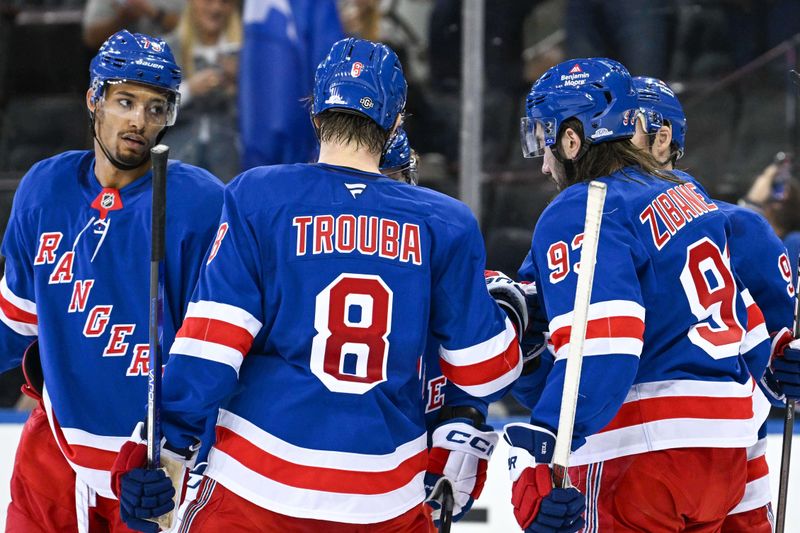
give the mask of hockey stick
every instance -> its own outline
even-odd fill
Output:
[[[162,438],[160,422],[161,388],[163,361],[162,343],[164,280],[166,193],[166,179],[169,150],[168,146],[160,144],[151,149],[152,171],[152,204],[150,282],[149,327],[149,358],[147,412],[146,426],[147,432],[147,468],[152,469],[162,468],[167,476],[175,482],[175,478],[181,476],[183,472],[180,465],[176,466],[174,461],[162,466],[161,455],[161,442]],[[175,508],[166,514],[150,520],[158,524],[163,531],[171,528],[180,498],[180,493],[176,488]]]
[[[434,492],[430,496],[429,501],[433,500],[438,501],[441,507],[439,533],[450,533],[454,503],[453,488],[451,483],[447,478],[443,478],[436,484]]]
[[[150,292],[149,321],[149,358],[147,412],[147,468],[156,469],[160,467],[160,446],[161,436],[159,415],[160,405],[162,356],[161,335],[163,311],[163,263],[165,251],[166,170],[169,151],[168,146],[160,144],[151,149],[152,169],[152,208],[151,231]]]
[[[790,468],[791,450],[794,423],[795,407],[795,400],[788,399],[785,411],[780,471],[779,474],[779,483],[775,531],[778,533],[784,533],[786,509]],[[800,300],[796,293],[795,311],[794,315],[793,334],[794,338],[800,337]],[[792,69],[790,73],[796,86],[800,86],[800,73]],[[798,259],[798,270],[800,273],[800,256]]]
[[[571,329],[557,435],[553,459],[553,479],[556,487],[567,488],[571,486],[568,470],[582,364],[582,355],[586,332],[601,222],[606,193],[606,186],[603,182],[593,181],[589,183],[582,246]]]

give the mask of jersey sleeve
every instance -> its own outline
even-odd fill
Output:
[[[226,190],[220,225],[200,273],[198,284],[188,306],[185,318],[170,352],[170,359],[165,368],[162,401],[162,416],[165,438],[175,446],[187,446],[202,434],[206,418],[214,411],[221,401],[232,393],[237,385],[239,369],[263,323],[259,267],[253,229],[239,212],[233,195]]]
[[[645,310],[637,273],[637,255],[635,238],[626,228],[620,210],[604,213],[600,233],[592,294],[588,314],[588,320],[572,446],[573,450],[581,446],[586,437],[597,432],[610,422],[621,406],[635,378],[643,345]],[[573,216],[554,216],[553,205],[540,220],[534,236],[533,259],[540,274],[539,285],[549,321],[549,328],[555,360],[531,416],[531,423],[556,430],[558,423],[572,320],[579,264],[586,196],[585,191],[579,201],[571,201],[563,210],[573,209]]]
[[[451,225],[447,234],[434,236],[439,241],[433,253],[431,317],[430,324],[431,332],[440,344],[439,354],[442,372],[447,379],[468,394],[490,402],[502,396],[521,372],[521,355],[514,326],[487,291],[484,279],[485,257],[484,245],[475,219],[470,214],[462,217],[461,225]]]
[[[38,335],[38,326],[33,269],[34,255],[35,251],[31,236],[25,233],[25,228],[31,227],[21,219],[22,216],[16,200],[15,201],[2,243],[2,253],[5,258],[5,269],[3,277],[0,281],[0,342],[0,353],[4,354],[0,360],[0,372],[10,369],[20,364],[25,349]]]

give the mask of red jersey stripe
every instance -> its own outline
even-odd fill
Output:
[[[500,354],[479,363],[461,366],[452,365],[440,357],[440,364],[443,375],[452,382],[462,386],[475,386],[489,383],[514,370],[519,362],[520,350],[515,336],[505,350]]]
[[[182,337],[224,345],[234,349],[245,355],[249,351],[253,341],[253,336],[244,328],[219,320],[207,318],[187,317],[184,321],[180,329],[176,334],[176,338]]]
[[[602,433],[661,420],[686,418],[697,419],[750,420],[753,416],[752,401],[751,397],[716,397],[694,396],[666,396],[664,397],[650,398],[624,403],[610,423],[599,432]]]
[[[758,306],[754,303],[747,307],[747,327],[748,331],[750,331],[761,325],[765,323],[765,320],[762,312]]]
[[[38,320],[37,315],[23,310],[13,304],[3,296],[0,291],[0,309],[7,318],[13,321],[31,324],[38,324]]]
[[[399,464],[396,469],[390,471],[364,472],[312,466],[298,464],[285,460],[262,449],[226,427],[216,426],[216,448],[229,455],[249,469],[263,476],[282,484],[303,489],[336,493],[369,495],[382,494],[404,487],[409,483],[421,472],[425,471],[427,464],[427,450],[422,450]]]
[[[769,474],[769,470],[765,455],[763,455],[747,461],[747,481],[748,483],[755,480],[763,478]]]
[[[640,318],[627,316],[609,317],[599,318],[588,321],[587,326],[586,339],[607,338],[635,338],[642,341],[645,327],[644,323]],[[551,340],[556,351],[569,342],[571,331],[571,325],[562,327],[553,332],[551,336]]]

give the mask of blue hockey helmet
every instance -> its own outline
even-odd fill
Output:
[[[607,58],[571,59],[552,67],[535,82],[526,100],[526,116],[521,119],[521,139],[524,157],[533,157],[543,155],[545,146],[552,146],[556,143],[559,130],[566,120],[574,118],[582,122],[584,133],[584,147],[593,144],[632,137],[635,131],[635,122],[629,118],[638,107],[638,103],[629,72],[621,63]]]
[[[393,50],[384,44],[353,38],[348,38],[336,42],[325,59],[316,70],[313,94],[312,115],[317,115],[329,109],[359,114],[370,118],[386,131],[392,128],[398,115],[405,108],[407,85],[399,59]]]
[[[181,71],[169,46],[164,40],[137,33],[133,33],[122,29],[107,39],[90,63],[90,84],[93,91],[92,101],[95,102],[102,97],[108,83],[125,82],[143,84],[167,91],[170,96],[170,107],[165,126],[173,125],[177,116],[179,97],[178,89],[182,78]]]
[[[380,169],[381,173],[393,177],[399,173],[403,180],[415,186],[418,182],[418,178],[417,159],[410,146],[406,132],[402,128],[398,128],[394,137],[390,145],[384,152]]]
[[[663,81],[655,78],[645,77],[634,77],[633,84],[638,96],[640,106],[645,112],[652,111],[659,113],[665,121],[669,121],[672,131],[672,141],[677,145],[677,158],[682,157],[685,149],[685,139],[687,122],[685,114],[681,105],[673,90]],[[656,133],[659,128],[646,128],[648,133]]]

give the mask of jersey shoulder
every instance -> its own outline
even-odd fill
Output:
[[[175,160],[170,160],[167,170],[168,196],[169,209],[176,209],[184,214],[174,219],[205,220],[212,224],[217,224],[223,200],[224,184],[216,177],[207,170]]]
[[[23,177],[17,189],[15,196],[15,203],[18,209],[35,207],[50,202],[54,196],[60,199],[64,198],[65,188],[78,186],[78,173],[87,172],[94,158],[91,151],[84,150],[82,151],[68,151],[40,161],[34,164]]]

